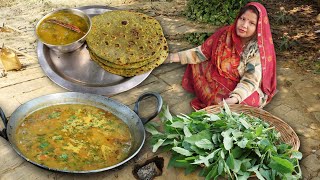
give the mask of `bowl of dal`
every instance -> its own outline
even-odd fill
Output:
[[[36,26],[36,35],[39,41],[40,41],[45,45],[51,49],[58,52],[65,53],[74,51],[83,45],[86,37],[90,31],[92,23],[90,18],[87,14],[80,10],[71,8],[66,8],[64,9],[59,9],[49,13],[39,20]]]

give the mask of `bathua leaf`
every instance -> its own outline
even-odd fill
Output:
[[[191,156],[193,153],[187,150],[180,147],[174,147],[171,149],[178,153],[185,156]]]
[[[234,140],[236,140],[243,137],[243,133],[240,131],[236,129],[235,128],[232,132],[232,136]]]
[[[209,180],[216,179],[218,175],[218,165],[214,165],[208,174],[205,178],[205,180]]]
[[[244,172],[248,171],[247,170],[252,168],[252,164],[250,163],[250,159],[243,159],[241,162],[241,166],[240,170]]]
[[[189,124],[191,121],[190,117],[188,115],[182,114],[181,115],[177,115],[177,117],[181,119],[185,124]]]
[[[228,129],[228,130],[221,133],[221,134],[223,137],[223,143],[226,150],[230,150],[233,146],[233,138],[231,136],[232,129]]]
[[[234,159],[234,169],[231,169],[235,172],[238,173],[240,170],[242,162],[241,160]]]
[[[255,131],[256,135],[256,136],[260,136],[262,134],[263,126],[259,125],[261,126],[258,126],[256,129],[256,133]]]
[[[199,159],[197,159],[192,163],[190,164],[205,164],[206,167],[209,167],[210,166],[209,161],[210,159],[214,158],[215,154],[222,148],[220,148],[215,150],[207,156],[199,156]]]
[[[196,111],[191,113],[189,116],[191,119],[197,120],[201,120],[206,116],[207,116],[208,113],[206,111],[202,110],[198,111]]]
[[[153,149],[152,152],[156,152],[160,146],[164,143],[165,140],[163,139],[159,139],[157,143],[153,145]]]
[[[263,180],[265,179],[263,177],[258,170],[254,170],[254,172],[258,179]]]
[[[201,169],[198,175],[202,177],[204,177],[208,175],[208,174],[211,170],[213,166],[213,164],[208,167],[205,167]]]
[[[227,157],[226,164],[228,165],[229,169],[234,169],[234,159],[232,154],[229,154],[228,159]]]
[[[186,157],[177,153],[172,153],[172,155],[170,159],[168,164],[168,168],[173,167],[182,168],[186,168],[190,166],[191,166],[189,162],[183,161],[178,161],[180,160],[184,160],[185,158]]]
[[[163,121],[167,120],[172,121],[172,119],[173,119],[171,114],[169,110],[169,106],[167,105],[168,106],[164,106],[163,105],[162,110],[159,115],[160,119]]]
[[[224,159],[225,159],[225,154],[223,150],[221,150],[220,153],[220,157]]]
[[[214,114],[208,114],[209,118],[208,120],[211,121],[215,121],[220,120],[220,117],[218,115]]]
[[[175,139],[180,137],[180,135],[178,134],[168,134],[166,137],[166,138],[171,139]]]
[[[262,156],[259,149],[258,148],[254,148],[254,152],[260,157]]]
[[[206,154],[207,156],[207,151],[203,149],[199,148],[195,145],[191,145],[190,148],[192,150],[199,155],[205,156]]]
[[[273,156],[271,157],[271,161],[268,166],[273,169],[283,174],[288,173],[292,173],[294,171],[294,167],[292,163],[289,161],[285,159],[279,157]]]
[[[235,159],[234,158],[232,154],[233,153],[230,153],[226,161],[227,166],[228,164],[229,170],[230,168],[233,172],[238,173],[239,169],[240,171],[241,163],[242,161]]]
[[[296,159],[300,160],[302,159],[302,153],[298,151],[293,151],[292,153],[292,157],[294,158],[298,158]]]
[[[230,116],[231,117],[232,117],[232,113],[229,107],[223,98],[223,103],[226,114]]]
[[[262,176],[267,180],[271,180],[271,171],[270,170],[266,170],[262,168],[260,168],[259,171]]]
[[[243,118],[239,118],[239,122],[247,129],[248,129],[252,126]]]
[[[148,124],[145,125],[145,130],[153,135],[159,134],[163,134],[161,133],[152,125],[148,123]]]
[[[260,149],[262,149],[266,148],[266,147],[271,145],[270,141],[267,139],[263,139],[257,143],[259,145]]]
[[[185,137],[189,137],[193,135],[192,134],[187,126],[184,126],[183,130],[184,132]]]
[[[280,144],[276,146],[278,153],[278,154],[282,154],[287,152],[289,148],[290,149],[291,149],[289,145],[284,143]]]
[[[241,140],[237,142],[237,145],[241,148],[245,148],[248,142],[248,139],[246,138],[245,138],[241,139]]]
[[[202,139],[206,139],[210,140],[212,136],[212,133],[210,131],[206,130],[202,131],[197,134],[195,134],[189,137],[186,137],[184,140],[189,143],[195,145],[195,142],[200,141]]]
[[[175,143],[175,139],[165,139],[165,140],[161,145],[161,147],[169,145],[169,146],[173,147],[174,143]]]
[[[184,123],[180,121],[175,121],[177,122],[173,122],[170,126],[174,128],[176,128],[183,129],[184,127]]]
[[[212,147],[214,147],[212,142],[207,139],[202,139],[199,141],[195,142],[195,145],[200,148],[210,150],[214,148]]]
[[[219,134],[213,134],[212,137],[212,141],[214,144],[218,144],[219,140]]]
[[[247,180],[250,176],[250,174],[248,173],[243,174],[245,175],[241,175],[237,177],[238,179],[239,180]]]
[[[218,164],[218,174],[221,175],[224,169],[224,163],[225,165],[224,160],[220,159],[219,159]]]

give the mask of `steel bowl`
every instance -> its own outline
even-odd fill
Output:
[[[76,50],[82,46],[84,44],[86,36],[87,36],[91,29],[92,23],[90,18],[87,14],[82,11],[78,9],[69,8],[65,8],[63,9],[59,9],[51,12],[46,15],[41,19],[38,22],[36,26],[35,33],[37,37],[38,40],[51,49],[58,52],[65,53],[71,52]],[[45,19],[54,14],[60,12],[62,12],[71,13],[79,16],[83,18],[87,24],[88,26],[88,31],[79,39],[71,43],[63,45],[56,45],[45,42],[40,38],[37,32],[37,30],[39,26]]]

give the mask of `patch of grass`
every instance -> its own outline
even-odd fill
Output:
[[[283,9],[277,12],[276,13],[272,18],[274,19],[277,24],[285,24],[293,20],[292,19],[292,18],[290,14],[288,13]]]
[[[298,42],[290,37],[288,34],[284,34],[279,40],[281,41],[275,44],[277,49],[281,50],[279,51],[284,51],[293,49],[293,47],[298,45]]]
[[[319,74],[320,76],[320,56],[316,61],[314,65],[315,70],[314,71],[315,74]]]
[[[320,58],[319,58],[315,60],[309,59],[309,60],[303,56],[299,56],[297,60],[297,62],[298,66],[299,66],[304,69],[308,70],[316,74],[320,74]]]

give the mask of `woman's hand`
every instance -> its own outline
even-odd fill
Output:
[[[228,104],[237,104],[239,102],[237,98],[236,97],[233,97],[225,99],[225,102]],[[222,103],[222,102],[221,101],[221,103]]]

